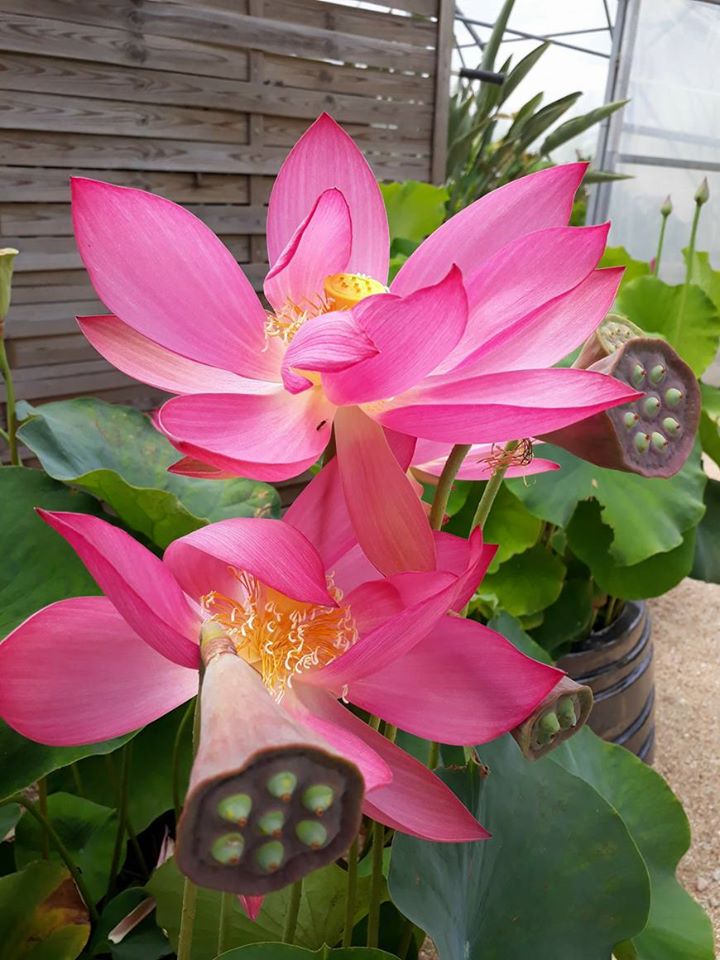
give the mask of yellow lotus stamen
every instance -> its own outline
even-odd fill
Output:
[[[372,295],[387,292],[387,288],[377,280],[361,274],[340,273],[326,277],[324,284],[325,297],[330,301],[334,310],[348,310],[366,298]]]
[[[325,666],[353,645],[357,638],[357,630],[350,608],[346,606],[328,607],[294,600],[263,584],[250,574],[229,568],[242,586],[244,597],[238,600],[213,591],[202,598],[201,603],[209,619],[222,625],[238,654],[257,670],[265,684],[279,701],[291,687],[294,677],[306,671]],[[339,604],[342,594],[328,577],[328,591]]]

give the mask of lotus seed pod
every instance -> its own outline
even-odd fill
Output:
[[[285,822],[285,815],[283,811],[277,810],[270,810],[258,819],[258,828],[263,835],[270,836],[280,836]]]
[[[323,824],[316,820],[315,821],[305,820],[298,823],[296,827],[296,833],[301,842],[305,845],[314,849],[319,849],[324,846],[327,839],[327,831]]]
[[[579,684],[564,675],[552,690],[530,716],[511,732],[527,759],[536,759],[548,753],[558,745],[572,736],[585,724],[592,708],[593,696],[589,687]]]
[[[211,852],[214,859],[219,863],[225,865],[233,865],[239,863],[243,855],[245,844],[244,837],[239,833],[230,833],[221,836],[216,839],[212,845]]]
[[[247,819],[252,807],[252,798],[247,794],[234,794],[223,798],[218,805],[218,812],[221,818],[229,822],[236,823],[241,826],[245,826]]]
[[[304,791],[302,798],[302,802],[304,807],[317,815],[322,815],[331,805],[334,799],[334,793],[331,787],[324,784],[315,784]]]
[[[18,255],[18,250],[13,248],[0,248],[0,334],[2,331],[2,324],[8,312],[10,306],[13,269],[15,257]]]
[[[267,790],[273,796],[288,803],[297,785],[297,777],[291,771],[282,771],[273,775],[267,782]]]
[[[178,826],[176,861],[180,870],[200,886],[250,896],[261,896],[292,883],[311,872],[336,860],[347,851],[360,826],[364,784],[359,769],[336,752],[322,737],[299,722],[266,689],[259,674],[234,652],[234,646],[212,631],[200,648],[207,663],[202,683],[200,738],[185,805]],[[315,814],[302,802],[306,795],[318,801],[317,786],[330,790],[331,800],[317,825],[324,831],[322,844],[317,831],[308,840],[307,828],[302,828],[304,840],[297,828]],[[236,825],[236,832],[228,832],[229,824]]]
[[[699,420],[701,405],[699,388],[693,372],[668,343],[658,338],[639,337],[628,341],[602,359],[593,363],[589,369],[612,376],[626,384],[637,386],[642,377],[641,390],[646,391],[638,400],[593,416],[561,430],[543,435],[541,439],[557,444],[579,457],[599,466],[636,473],[649,477],[670,477],[680,470],[692,450]],[[654,390],[653,380],[657,380],[658,392]]]
[[[613,353],[631,339],[644,336],[643,331],[628,319],[617,314],[608,314],[593,334],[587,340],[572,367],[580,369],[586,369],[596,362]]]

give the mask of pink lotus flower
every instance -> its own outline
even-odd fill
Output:
[[[329,116],[323,114],[297,142],[276,179],[268,207],[267,238],[270,266],[263,288],[271,309],[265,309],[229,251],[201,222],[182,208],[148,193],[83,179],[73,180],[73,217],[79,249],[98,295],[116,315],[79,318],[83,332],[103,356],[129,375],[176,394],[159,412],[158,425],[185,456],[223,471],[271,481],[297,475],[316,461],[329,442],[333,423],[345,449],[359,434],[369,439],[368,419],[401,433],[443,443],[486,443],[547,433],[634,398],[636,393],[608,377],[586,371],[551,367],[595,330],[613,301],[621,269],[595,269],[604,249],[608,225],[579,228],[565,226],[585,164],[545,169],[497,190],[451,218],[412,254],[387,291],[388,227],[382,198],[373,174],[359,150]]]
[[[142,727],[197,693],[200,631],[204,620],[220,622],[244,659],[261,675],[257,696],[274,696],[290,715],[356,764],[365,780],[365,810],[372,817],[408,833],[440,841],[479,840],[488,834],[436,775],[354,716],[337,698],[343,697],[411,733],[453,744],[476,744],[498,736],[524,720],[564,675],[524,656],[500,635],[476,623],[447,613],[465,605],[494,555],[477,530],[469,541],[438,532],[433,536],[436,564],[431,572],[418,572],[407,566],[392,577],[381,578],[355,541],[333,460],[301,495],[282,521],[240,518],[209,525],[170,544],[162,561],[117,527],[90,515],[40,512],[44,520],[69,541],[106,595],[65,599],[34,613],[0,644],[0,716],[25,737],[54,746],[100,741]],[[304,625],[302,650],[298,645],[297,623]],[[270,621],[274,644],[264,643]],[[409,528],[405,544],[417,534]]]

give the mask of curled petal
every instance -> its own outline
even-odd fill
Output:
[[[197,694],[198,671],[174,663],[141,639],[105,596],[69,598],[43,608],[18,626],[0,645],[0,716],[13,728],[29,739],[55,746],[65,746],[97,742],[127,733],[155,720]]]
[[[366,335],[350,312],[337,312],[323,315],[313,319],[302,326],[291,342],[283,360],[282,369],[283,381],[287,390],[296,393],[309,388],[312,382],[301,373],[293,372],[303,370],[330,373],[346,369],[376,356],[378,351],[371,339]]]

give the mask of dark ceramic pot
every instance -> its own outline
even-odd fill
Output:
[[[607,627],[594,632],[572,652],[560,659],[557,665],[578,682],[590,686],[594,695],[594,704],[588,723],[593,731],[606,740],[622,745],[647,762],[653,762],[655,740],[653,650],[649,612],[644,602],[627,602],[620,617]]]

